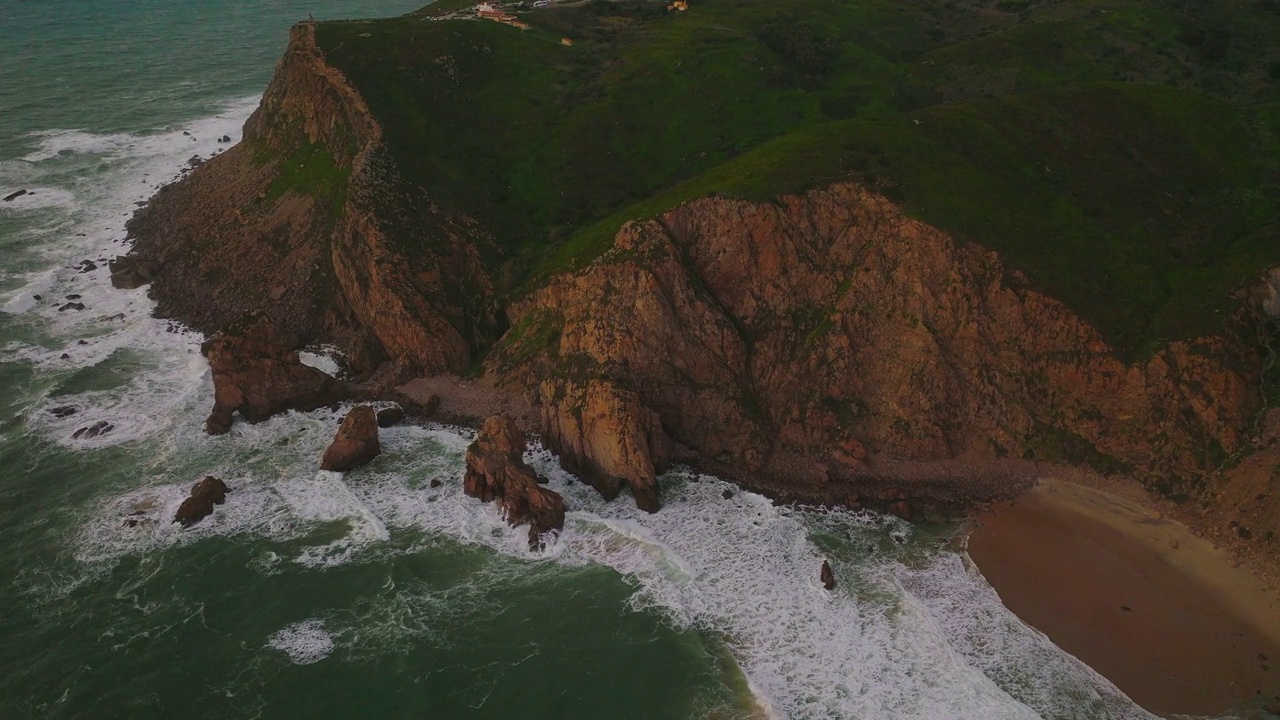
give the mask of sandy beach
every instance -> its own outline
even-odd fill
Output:
[[[1280,708],[1280,594],[1231,561],[1230,557],[1181,525],[1136,502],[1100,490],[1055,480],[1044,480],[1015,501],[998,504],[978,517],[968,541],[968,553],[1005,602],[1019,617],[1101,673],[1142,706],[1159,715],[1217,715],[1234,710],[1261,717]]]

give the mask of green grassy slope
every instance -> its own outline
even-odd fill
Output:
[[[758,200],[854,176],[903,202],[913,214],[958,236],[999,250],[1038,287],[1067,302],[1125,352],[1140,355],[1166,341],[1212,331],[1233,287],[1280,256],[1280,3],[1275,0],[946,1],[920,0],[695,0],[687,13],[667,13],[662,4],[634,0],[538,9],[521,16],[535,28],[524,32],[490,22],[431,20],[443,6],[384,21],[322,25],[317,34],[330,63],[342,70],[364,95],[385,129],[389,174],[405,193],[474,217],[495,238],[487,258],[513,294],[604,252],[619,224],[711,192]],[[403,243],[422,243],[423,233],[404,231]]]

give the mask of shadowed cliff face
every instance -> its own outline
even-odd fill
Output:
[[[292,30],[290,44],[255,114],[246,122],[243,142],[201,166],[184,181],[165,188],[129,225],[135,241],[131,261],[156,263],[160,268],[152,292],[159,315],[179,318],[206,332],[224,329],[251,312],[263,313],[288,335],[289,344],[332,343],[343,348],[356,371],[369,371],[391,357],[427,372],[457,371],[469,364],[475,339],[457,330],[465,318],[450,297],[461,284],[473,292],[488,293],[489,283],[466,236],[466,219],[438,218],[436,226],[454,251],[429,255],[404,253],[388,240],[375,205],[378,189],[372,168],[376,164],[382,132],[361,97],[326,63],[315,44],[313,26],[301,25]],[[426,204],[414,210],[431,214]]]
[[[943,234],[904,215],[895,205],[854,185],[843,184],[765,205],[711,198],[687,204],[655,220],[624,226],[612,251],[587,269],[557,279],[512,310],[513,328],[488,361],[487,369],[542,403],[544,418],[608,416],[618,428],[648,427],[655,412],[662,432],[702,457],[738,469],[738,475],[787,473],[820,498],[848,498],[842,486],[864,476],[891,473],[900,460],[1086,459],[1106,469],[1128,469],[1169,491],[1210,469],[1245,442],[1243,432],[1258,405],[1256,369],[1243,360],[1254,356],[1247,343],[1220,337],[1173,344],[1143,363],[1124,365],[1094,330],[1058,302],[1025,288],[995,254],[972,245],[958,246]],[[585,385],[614,387],[632,401],[599,409],[593,395],[565,390]],[[607,465],[622,452],[603,448],[593,460]],[[798,477],[788,461],[798,456],[813,461]],[[649,463],[659,467],[666,458],[656,450]]]

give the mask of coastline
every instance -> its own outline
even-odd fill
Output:
[[[1056,478],[1045,478],[1013,501],[999,503],[978,514],[966,543],[968,554],[1011,611],[1114,683],[1140,705],[1157,715],[1216,715],[1231,711],[1258,714],[1280,710],[1280,592],[1224,552],[1119,484],[1106,490]]]

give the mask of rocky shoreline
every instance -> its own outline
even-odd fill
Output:
[[[224,432],[236,412],[252,423],[282,410],[315,408],[345,401],[395,400],[411,415],[442,417],[475,425],[503,413],[558,454],[563,465],[609,498],[627,491],[645,511],[661,510],[656,476],[674,462],[694,466],[784,502],[884,509],[906,517],[960,512],[1022,491],[1050,466],[1134,477],[1211,534],[1219,523],[1258,558],[1274,543],[1280,495],[1264,461],[1227,462],[1263,456],[1256,425],[1267,404],[1260,391],[1268,323],[1280,313],[1280,278],[1263,272],[1237,291],[1238,306],[1215,335],[1168,343],[1143,359],[1127,360],[1063,303],[1037,292],[993,251],[958,241],[908,215],[890,200],[848,180],[767,203],[708,197],[620,227],[610,250],[585,267],[560,273],[514,295],[504,287],[493,241],[474,219],[419,203],[429,237],[413,248],[393,239],[379,171],[380,125],[356,90],[325,61],[310,25],[299,25],[242,143],[204,163],[139,210],[129,225],[133,248],[113,265],[122,287],[148,281],[159,314],[205,332],[216,397],[208,429]],[[339,348],[352,380],[338,381],[299,363],[296,349],[321,344]],[[328,168],[324,194],[284,184],[297,157]]]

